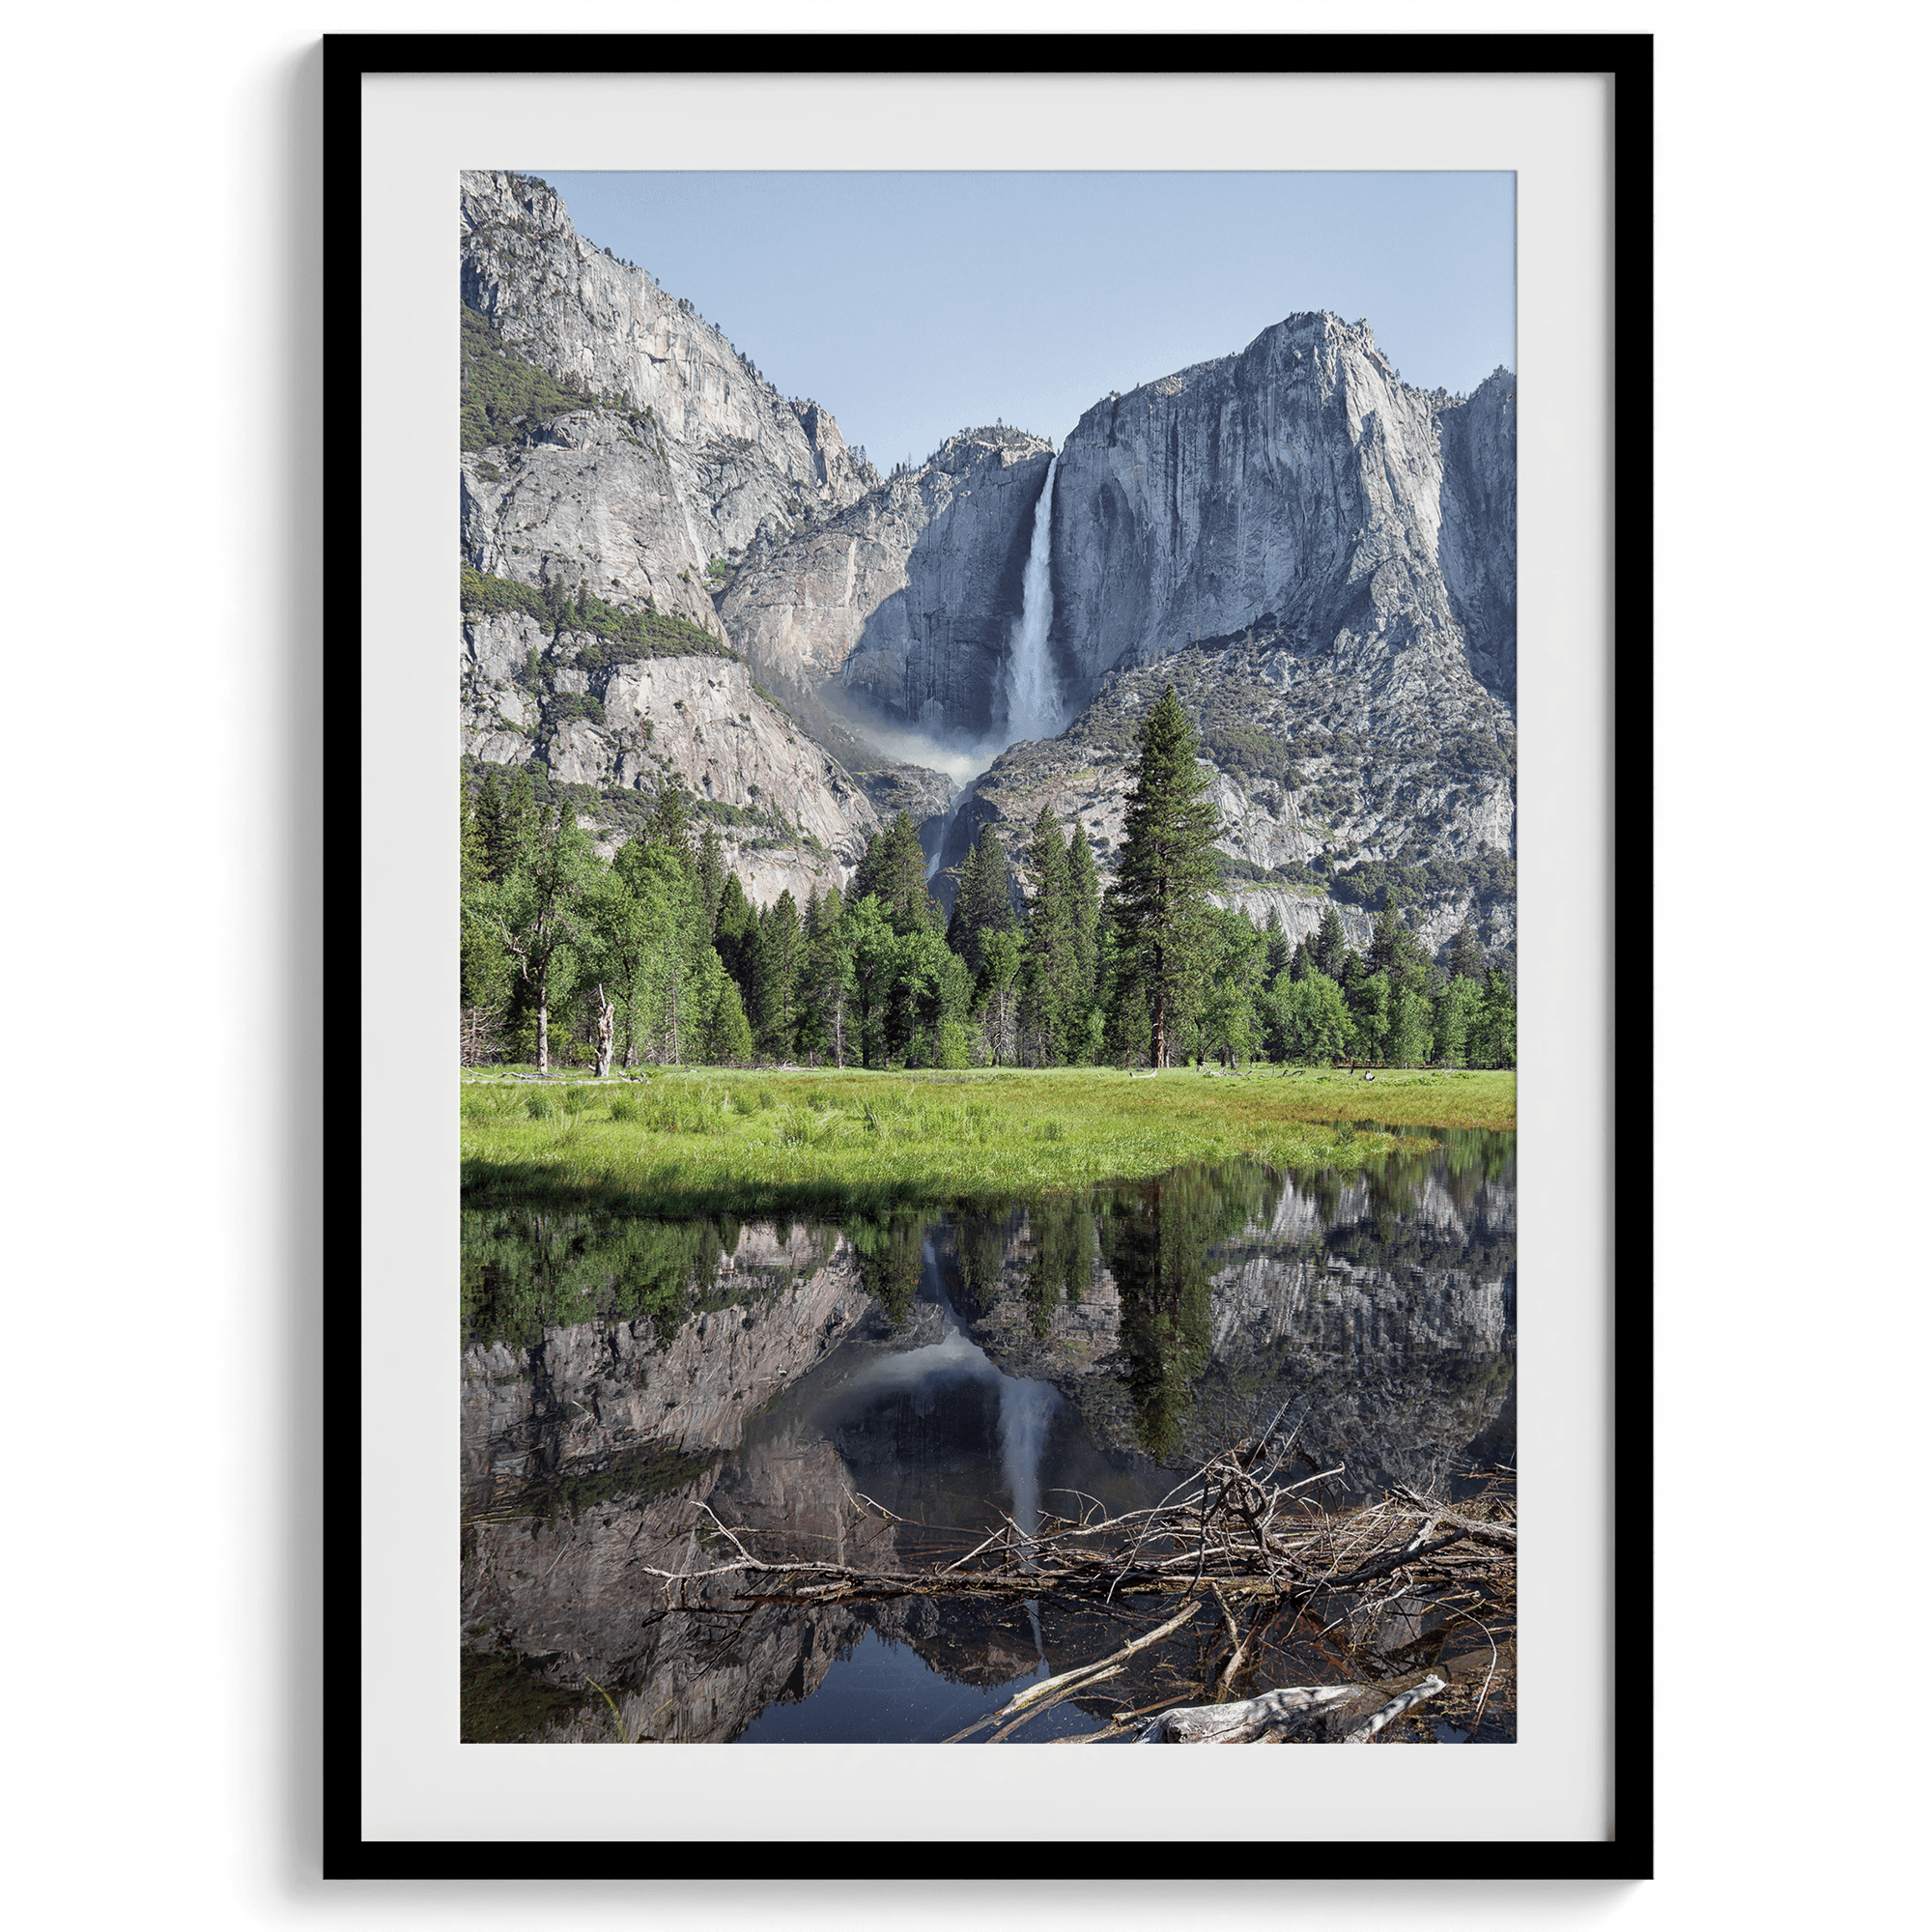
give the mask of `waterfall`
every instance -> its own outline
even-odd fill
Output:
[[[1054,738],[1062,727],[1061,696],[1046,643],[1053,614],[1051,580],[1051,511],[1057,453],[1049,462],[1045,482],[1036,508],[1030,553],[1024,575],[1022,613],[1013,630],[1007,677],[1009,740]]]

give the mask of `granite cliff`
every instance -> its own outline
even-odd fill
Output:
[[[1013,743],[927,838],[952,867],[986,823],[1016,847],[1046,801],[1067,828],[1080,815],[1103,855],[1118,838],[1136,721],[1170,677],[1196,719],[1216,776],[1230,896],[1260,920],[1278,910],[1293,937],[1313,930],[1324,904],[1340,899],[1352,940],[1365,935],[1376,888],[1336,888],[1335,877],[1364,864],[1404,868],[1432,946],[1470,919],[1492,946],[1514,946],[1515,440],[1513,379],[1500,370],[1464,400],[1404,385],[1365,325],[1305,313],[1266,328],[1246,350],[1106,399],[1083,414],[1060,454],[1050,505],[1052,618],[1046,648],[1065,701],[1066,726],[1056,739]],[[810,720],[824,706],[980,748],[1007,738],[1005,687],[1034,510],[1046,480],[1049,444],[1005,430],[966,435],[817,526],[754,541],[719,609],[762,675],[781,684]]]
[[[843,882],[880,818],[846,768],[753,683],[713,604],[734,557],[759,529],[778,530],[855,501],[877,478],[816,402],[781,398],[718,330],[653,280],[578,235],[554,191],[529,177],[480,171],[462,177],[461,230],[467,359],[536,368],[585,407],[531,412],[467,438],[460,474],[461,557],[467,571],[462,653],[463,752],[486,763],[542,762],[556,782],[579,787],[580,817],[613,850],[658,785],[675,773],[689,785],[748,889],[761,901]],[[605,622],[574,621],[567,606],[594,598]]]
[[[1068,835],[1076,821],[1084,828],[1104,886],[1114,875],[1135,756],[1134,729],[1170,681],[1199,728],[1221,823],[1224,885],[1220,897],[1261,924],[1277,913],[1291,941],[1314,934],[1326,909],[1335,908],[1351,946],[1365,950],[1372,932],[1377,883],[1394,870],[1418,895],[1415,931],[1431,950],[1445,945],[1466,919],[1490,948],[1515,948],[1514,734],[1434,723],[1421,709],[1399,724],[1346,723],[1354,682],[1341,666],[1296,648],[1293,636],[1268,623],[1231,638],[1204,639],[1155,662],[1108,671],[1094,699],[1056,739],[1013,744],[967,787],[946,826],[941,863],[955,867],[987,825],[1017,864],[1043,805]],[[951,882],[944,871],[935,883],[950,905]]]
[[[597,395],[613,394],[633,411],[647,412],[663,442],[662,460],[674,487],[674,513],[686,526],[699,571],[714,556],[742,549],[761,527],[783,527],[814,508],[835,508],[854,500],[878,479],[870,466],[848,450],[834,419],[812,400],[782,398],[718,328],[661,288],[646,270],[625,265],[577,233],[556,192],[533,178],[494,171],[465,173],[461,185],[461,263],[463,302],[489,320],[513,351]]]
[[[1019,615],[1032,520],[1051,454],[1050,444],[1024,432],[998,428],[960,433],[916,469],[901,472],[829,519],[756,543],[720,601],[720,613],[760,675],[807,701],[852,704],[933,735],[984,740],[1005,723],[1002,684],[1012,626]]]
[[[554,623],[541,645],[514,612],[465,624],[465,749],[493,763],[533,758],[599,794],[585,809],[610,841],[628,822],[618,792],[646,793],[673,768],[712,802],[720,821],[756,820],[733,854],[787,852],[748,867],[754,897],[843,877],[881,818],[909,808],[942,867],[955,866],[983,825],[1017,846],[1042,804],[1088,828],[1106,876],[1118,840],[1135,724],[1170,677],[1200,727],[1221,811],[1227,898],[1303,935],[1332,902],[1357,944],[1394,871],[1433,947],[1468,919],[1493,948],[1515,945],[1515,379],[1500,369],[1465,399],[1406,385],[1365,324],[1303,312],[1265,327],[1245,349],[1096,402],[1070,431],[1051,471],[1048,660],[1064,702],[1058,734],[1015,743],[1007,692],[1035,518],[1055,454],[1047,440],[1003,425],[951,437],[924,464],[880,478],[816,403],[781,397],[721,331],[636,269],[577,234],[554,192],[530,177],[480,172],[462,179],[463,294],[497,355],[529,359],[580,399],[465,454],[460,495],[464,562],[490,582],[682,621],[750,668],[731,678],[730,720],[644,696],[669,674],[614,673]],[[538,647],[569,706],[516,694],[517,668]],[[963,795],[932,767],[945,753],[980,771]],[[680,677],[695,690],[719,678],[700,654]]]
[[[464,751],[487,763],[517,764],[539,756],[555,782],[585,788],[581,821],[593,829],[607,857],[627,835],[635,816],[667,780],[682,781],[702,822],[717,834],[726,863],[761,904],[789,890],[801,906],[812,889],[843,883],[881,819],[853,777],[754,683],[744,662],[724,652],[620,657],[596,636],[561,622],[553,633],[529,612],[467,613],[463,626]]]

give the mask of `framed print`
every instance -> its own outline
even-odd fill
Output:
[[[835,1876],[858,1844],[999,1845],[1008,1872],[1070,1877],[1109,1843],[1208,1846],[1219,1875],[1421,1876],[1454,1841],[1490,1875],[1649,1875],[1647,1182],[1613,1139],[1644,1132],[1648,1009],[1610,962],[1646,940],[1650,74],[1647,39],[882,40],[343,36],[326,45],[333,915],[358,935],[359,998],[333,1010],[331,1197],[355,1200],[360,1250],[327,1308],[327,1875],[523,1876],[559,1848],[580,1875],[712,1875],[723,1847],[767,1847],[790,1876]]]

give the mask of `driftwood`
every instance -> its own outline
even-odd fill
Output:
[[[1244,1743],[1283,1737],[1300,1725],[1313,1711],[1362,1696],[1362,1687],[1348,1684],[1276,1689],[1241,1702],[1172,1708],[1143,1723],[1134,1740],[1137,1744]]]
[[[1365,1744],[1391,1720],[1419,1701],[1440,1693],[1447,1686],[1444,1680],[1433,1673],[1422,1682],[1381,1707],[1339,1741],[1348,1744]]]
[[[1163,1598],[1182,1600],[1161,1623],[1096,1661],[1032,1685],[949,1743],[991,1730],[998,1742],[1044,1711],[1121,1676],[1133,1659],[1184,1635],[1205,1605],[1217,1607],[1227,1651],[1187,1664],[1194,1698],[1123,1712],[1076,1742],[1272,1742],[1318,1729],[1332,1740],[1340,1705],[1376,1694],[1364,1682],[1296,1686],[1235,1702],[1231,1694],[1275,1618],[1322,1637],[1340,1626],[1374,1632],[1386,1613],[1419,1631],[1422,1617],[1465,1616],[1495,1646],[1472,1609],[1504,1622],[1512,1614],[1517,1533],[1509,1519],[1514,1480],[1502,1481],[1475,1507],[1499,1513],[1483,1517],[1401,1486],[1366,1508],[1324,1510],[1304,1492],[1340,1468],[1288,1482],[1280,1470],[1290,1445],[1272,1446],[1280,1415],[1260,1436],[1216,1455],[1153,1507],[1110,1515],[1087,1499],[1076,1516],[1045,1516],[1030,1534],[1007,1518],[973,1547],[927,1569],[874,1570],[830,1561],[757,1555],[743,1533],[710,1518],[723,1544],[711,1565],[682,1572],[634,1565],[663,1585],[666,1614],[687,1606],[692,1585],[730,1577],[739,1602],[825,1605],[929,1595],[1055,1602],[1108,1616],[1144,1615]],[[1376,1711],[1340,1741],[1367,1742],[1414,1703],[1448,1688],[1434,1674]],[[854,1496],[854,1505],[917,1529],[870,1498]]]
[[[1513,1527],[1495,1522],[1473,1520],[1429,1502],[1405,1485],[1395,1485],[1391,1493],[1418,1507],[1432,1509],[1439,1521],[1454,1525],[1471,1540],[1514,1552],[1517,1547],[1517,1535]]]

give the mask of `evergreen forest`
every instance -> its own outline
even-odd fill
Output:
[[[847,888],[753,905],[690,795],[673,781],[658,793],[641,827],[604,863],[562,792],[539,798],[527,767],[466,772],[462,786],[461,1051],[465,1065],[505,1062],[561,1066],[783,1063],[880,1068],[1183,1064],[1506,1067],[1515,1065],[1515,985],[1511,961],[1492,962],[1468,924],[1432,960],[1395,902],[1379,912],[1366,952],[1350,947],[1333,903],[1311,937],[1291,944],[1274,913],[1265,929],[1213,900],[1221,880],[1212,807],[1193,727],[1171,685],[1142,722],[1115,882],[1104,891],[1082,827],[1065,837],[1044,805],[1014,863],[989,827],[961,865],[950,919],[930,895],[919,832],[904,812],[873,837]]]

